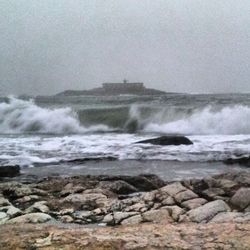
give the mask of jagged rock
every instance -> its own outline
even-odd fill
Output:
[[[173,220],[170,215],[167,209],[161,208],[163,209],[155,210],[151,210],[146,212],[141,215],[142,217],[143,222],[151,222],[164,223],[168,222],[167,223],[173,222]]]
[[[174,196],[181,192],[188,190],[179,182],[174,182],[174,183],[163,187],[159,189],[159,191],[164,193],[164,192],[171,196]]]
[[[196,199],[189,200],[182,203],[181,205],[185,208],[190,209],[188,210],[194,209],[203,205],[207,203],[207,200],[206,200],[202,198],[194,198]]]
[[[182,136],[161,136],[161,137],[145,140],[139,141],[135,143],[148,143],[156,145],[190,145],[194,143],[187,138],[188,137]]]
[[[224,212],[230,211],[230,209],[228,205],[223,201],[219,200],[217,200],[208,203],[200,207],[191,210],[185,215],[188,217],[187,221],[189,220],[193,222],[197,222],[199,223],[203,222],[207,222],[213,218],[213,217],[219,213]]]
[[[230,202],[233,206],[242,210],[246,208],[249,204],[250,206],[250,188],[240,188],[231,199]]]
[[[168,210],[168,211],[170,215],[173,219],[173,220],[177,222],[179,219],[181,215],[185,213],[185,210],[176,205],[172,206],[165,206],[161,208],[164,209]]]
[[[191,190],[187,190],[176,194],[174,197],[175,200],[179,203],[185,202],[185,201],[193,199],[198,198],[198,195],[191,191]]]
[[[141,215],[136,215],[131,217],[130,217],[122,221],[121,224],[123,225],[138,224],[142,222],[143,220]]]
[[[26,214],[12,219],[6,222],[9,224],[26,223],[43,223],[48,221],[52,219],[52,217],[50,215],[42,213],[29,213],[31,214]]]
[[[45,201],[38,201],[40,202],[36,202],[30,207],[26,210],[26,213],[40,212],[44,213],[48,213],[50,210],[46,204],[48,203]]]
[[[117,194],[130,194],[136,192],[138,192],[138,189],[133,186],[122,180],[118,180],[113,182],[104,181],[100,182],[99,186],[102,188],[107,189]]]
[[[0,166],[0,177],[15,177],[19,175],[20,175],[20,166],[16,165],[14,166]]]

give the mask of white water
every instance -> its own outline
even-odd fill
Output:
[[[164,123],[164,122],[153,121],[146,126],[144,130],[148,132],[174,133],[198,135],[231,135],[250,134],[250,108],[246,106],[240,105],[236,105],[231,107],[225,107],[219,110],[213,110],[212,107],[207,107],[194,113],[190,115],[185,117],[185,119],[180,119],[173,121]]]
[[[82,133],[96,131],[107,131],[108,127],[104,125],[99,124],[88,128],[81,126],[76,114],[70,108],[50,109],[42,108],[34,104],[33,100],[29,101],[25,101],[11,97],[9,99],[9,103],[0,103],[0,133],[4,134],[21,133],[40,133],[61,134],[78,133]]]

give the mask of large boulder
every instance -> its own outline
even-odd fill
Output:
[[[186,137],[184,136],[161,136],[161,137],[150,139],[139,141],[135,143],[147,143],[157,145],[190,145],[194,143]]]
[[[20,175],[20,166],[16,165],[12,166],[1,166],[0,169],[0,177],[15,177],[19,175]]]

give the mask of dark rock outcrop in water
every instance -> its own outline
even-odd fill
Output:
[[[239,158],[234,158],[236,159],[230,158],[226,160],[222,162],[224,162],[224,163],[229,165],[232,164],[237,164],[245,166],[250,167],[250,157],[243,157]]]
[[[157,145],[190,145],[194,143],[187,138],[188,137],[182,136],[161,136],[161,137],[145,140],[137,142],[135,143],[147,143]]]
[[[15,166],[0,166],[0,177],[14,177],[20,175],[20,167],[17,165],[13,165]]]

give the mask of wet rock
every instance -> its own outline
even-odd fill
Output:
[[[99,187],[105,189],[111,190],[113,192],[117,194],[129,194],[133,193],[138,192],[138,189],[133,186],[122,180],[116,180],[118,181],[110,182],[106,181],[100,182]]]
[[[50,215],[42,213],[29,213],[31,214],[26,214],[12,219],[6,222],[9,224],[26,223],[44,223],[52,219],[52,217]]]
[[[147,143],[157,145],[190,145],[194,143],[187,138],[188,137],[180,136],[162,136],[160,137],[146,140],[135,142],[138,143]]]
[[[143,222],[149,222],[164,223],[168,223],[173,222],[173,220],[170,215],[167,209],[161,208],[163,209],[155,210],[151,210],[146,212],[141,215],[142,217]]]
[[[20,166],[16,165],[14,166],[0,166],[0,177],[15,177],[19,175],[20,175]]]
[[[242,210],[246,208],[249,204],[250,206],[250,188],[240,188],[231,199],[230,202],[233,206],[237,208]]]
[[[224,161],[222,161],[226,164],[236,164],[243,165],[249,167],[250,167],[250,157],[240,157],[242,158],[237,158],[233,159],[235,158],[230,158]]]
[[[206,200],[202,198],[197,198],[190,200],[186,201],[181,204],[183,207],[188,209],[189,210],[194,209],[203,205],[207,203],[207,200]]]
[[[201,223],[202,222],[207,222],[213,218],[213,217],[219,213],[223,212],[227,212],[231,210],[230,209],[227,204],[223,201],[219,200],[217,200],[208,203],[200,207],[190,210],[186,215],[190,221],[195,222]]]

